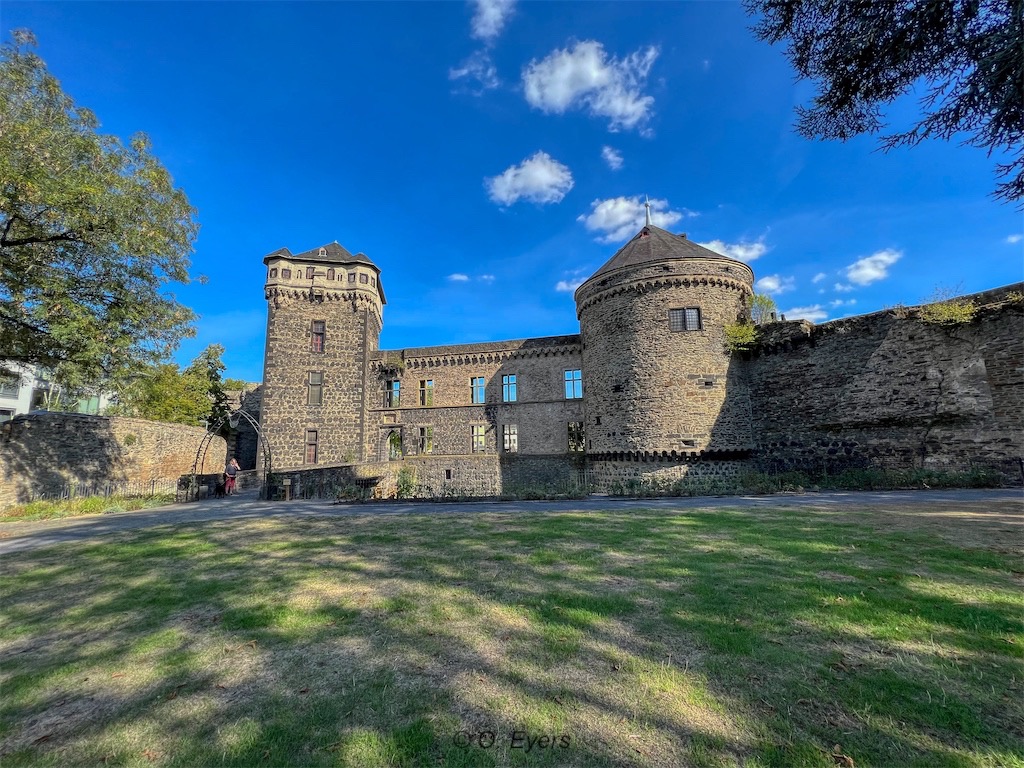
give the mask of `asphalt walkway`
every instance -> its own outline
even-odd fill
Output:
[[[388,502],[348,504],[321,500],[260,501],[255,490],[224,498],[215,498],[142,510],[37,522],[0,523],[0,555],[70,542],[100,540],[112,534],[161,526],[184,526],[212,521],[261,519],[269,517],[350,516],[373,515],[499,513],[509,514],[544,511],[609,511],[643,508],[663,509],[668,512],[712,508],[760,508],[779,507],[836,510],[860,507],[890,507],[897,513],[913,507],[929,512],[998,512],[1010,518],[1024,538],[1024,491],[1020,489],[950,489],[946,490],[855,492],[813,492],[750,496],[639,499],[599,496],[564,501]]]

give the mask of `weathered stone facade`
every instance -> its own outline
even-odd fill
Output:
[[[384,295],[377,266],[335,244],[294,256],[285,249],[267,255],[268,337],[261,419],[278,470],[338,482],[345,477],[374,477],[391,484],[400,466],[413,473],[424,495],[496,495],[514,484],[571,485],[585,465],[588,483],[599,490],[633,480],[724,479],[755,469],[838,469],[860,466],[967,468],[984,465],[1019,481],[1024,403],[1021,302],[1004,289],[981,296],[979,318],[951,330],[883,313],[824,324],[776,323],[766,329],[756,351],[742,356],[726,351],[725,327],[745,317],[755,277],[747,266],[648,224],[575,292],[580,335],[387,351],[378,350]]]
[[[206,433],[203,428],[122,417],[108,417],[52,412],[20,416],[3,424],[0,434],[0,507],[25,501],[35,496],[58,493],[67,485],[83,485],[87,487],[136,485],[159,481],[171,481],[192,471],[198,449]],[[223,438],[213,437],[198,472],[223,472],[227,447]]]

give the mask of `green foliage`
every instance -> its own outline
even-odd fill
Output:
[[[750,313],[751,321],[756,325],[763,325],[772,322],[773,315],[777,314],[777,304],[771,296],[764,294],[753,294],[750,300]]]
[[[7,360],[46,367],[67,387],[106,383],[166,358],[184,335],[192,335],[193,313],[164,292],[168,282],[188,282],[189,257],[198,228],[194,210],[150,150],[149,139],[139,133],[126,146],[117,136],[98,134],[98,120],[89,110],[76,106],[32,49],[36,43],[31,33],[20,31],[0,51],[0,348]]]
[[[406,499],[411,498],[415,495],[416,487],[416,473],[414,469],[408,466],[404,466],[399,469],[396,479],[396,497],[400,499]]]
[[[240,391],[249,389],[249,384],[243,380],[234,378],[227,378],[222,381],[224,390],[229,391]]]
[[[951,288],[938,286],[919,311],[919,317],[924,323],[946,326],[953,326],[971,323],[977,312],[977,305],[971,300],[961,296],[959,287]]]
[[[220,382],[220,372],[224,367],[220,360],[224,348],[215,344],[208,347],[182,372],[177,365],[168,363],[152,366],[139,376],[121,388],[117,403],[108,408],[108,413],[160,421],[198,426],[215,425],[227,412],[227,400]]]
[[[725,346],[728,351],[735,353],[750,350],[756,345],[758,336],[757,332],[757,328],[753,323],[745,322],[737,322],[739,323],[728,324],[724,326]]]
[[[145,496],[96,496],[80,497],[58,500],[43,500],[12,506],[0,511],[0,521],[10,522],[35,521],[64,518],[85,515],[114,513],[169,505],[175,501],[174,494],[159,493]]]
[[[799,107],[797,130],[806,137],[845,140],[860,134],[874,134],[885,128],[881,107],[919,89],[923,117],[908,130],[882,137],[884,149],[917,144],[929,138],[949,139],[966,132],[969,144],[1010,157],[1010,162],[996,165],[996,173],[1008,179],[996,187],[995,196],[1009,202],[1024,199],[1024,48],[1024,18],[1019,1],[996,0],[897,3],[874,0],[791,0],[744,0],[747,12],[761,16],[753,30],[759,38],[773,44],[786,41],[788,57],[799,78],[812,81],[818,89],[811,107]]]

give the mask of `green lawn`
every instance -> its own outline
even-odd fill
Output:
[[[780,508],[765,510],[698,510],[684,515],[655,512],[373,516],[228,521],[120,535],[103,544],[72,545],[3,557],[0,597],[0,761],[2,765],[354,766],[768,766],[1024,766],[1024,605],[1020,556],[1010,546],[1013,534],[990,521],[895,517],[865,510],[846,515]]]

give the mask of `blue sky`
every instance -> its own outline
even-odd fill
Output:
[[[265,323],[263,255],[283,246],[297,253],[335,240],[353,252],[363,251],[380,267],[388,301],[381,344],[386,349],[579,332],[571,291],[642,226],[644,194],[653,200],[655,223],[746,261],[788,317],[805,316],[816,322],[924,300],[938,289],[983,290],[1024,278],[1024,223],[1019,209],[992,201],[995,161],[979,149],[939,141],[882,154],[871,136],[842,143],[810,142],[793,133],[794,107],[810,99],[811,85],[797,84],[781,50],[755,40],[738,3],[377,2],[367,3],[31,3],[4,0],[2,33],[25,26],[37,33],[40,53],[73,99],[96,112],[104,131],[126,137],[140,130],[150,135],[156,153],[199,211],[200,229],[192,271],[209,279],[173,289],[200,317],[197,338],[184,341],[176,359],[185,364],[210,342],[224,344],[227,375],[252,381],[261,379]],[[910,96],[888,110],[893,128],[910,125],[917,104]]]

